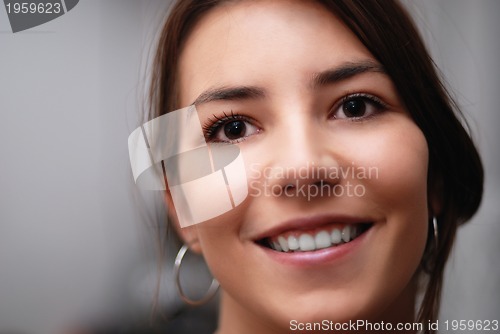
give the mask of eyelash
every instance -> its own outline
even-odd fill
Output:
[[[226,124],[227,122],[237,120],[241,120],[251,122],[248,118],[232,111],[231,111],[229,115],[225,112],[223,112],[223,116],[219,117],[214,114],[212,116],[213,118],[209,117],[207,121],[202,126],[205,137],[208,140],[212,140],[216,135],[220,128]]]
[[[331,114],[336,113],[339,108],[344,104],[356,98],[360,98],[366,102],[371,104],[377,109],[377,113],[367,116],[355,117],[351,117],[345,118],[352,122],[357,122],[364,121],[371,118],[375,116],[379,113],[385,111],[389,109],[389,105],[384,102],[379,98],[373,95],[365,93],[354,93],[343,96],[340,101],[335,104],[331,110]],[[331,118],[337,119],[341,119],[334,116]]]
[[[389,109],[389,105],[376,96],[371,94],[363,93],[356,93],[352,94],[345,95],[339,102],[337,102],[331,110],[332,114],[337,112],[340,107],[345,103],[353,100],[358,98],[374,106],[377,110],[377,112],[373,114],[368,116],[354,117],[348,117],[348,121],[355,122],[363,121],[369,119],[386,110]],[[333,118],[337,119],[334,115]]]

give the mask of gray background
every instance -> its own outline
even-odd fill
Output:
[[[64,323],[147,315],[154,290],[156,260],[154,242],[156,229],[147,217],[161,199],[145,193],[146,208],[137,205],[138,200],[132,184],[126,144],[128,135],[137,125],[142,104],[145,79],[140,71],[145,68],[151,42],[166,5],[166,1],[98,1],[86,0],[62,17],[25,32],[12,34],[4,8],[0,9],[0,324],[0,332],[51,333]],[[441,319],[500,319],[500,217],[499,200],[500,178],[499,131],[500,39],[499,1],[427,0],[408,3],[421,28],[436,61],[469,120],[484,160],[486,171],[485,197],[479,214],[459,232],[457,244],[448,266]],[[171,298],[176,294],[166,282],[161,301]],[[164,281],[171,279],[167,271]]]

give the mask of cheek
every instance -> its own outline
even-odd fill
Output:
[[[380,171],[378,179],[373,189],[373,195],[380,199],[379,203],[388,214],[391,231],[394,235],[394,244],[402,251],[408,252],[402,255],[406,256],[408,261],[413,257],[413,261],[419,263],[426,242],[428,223],[428,191],[427,187],[428,171],[428,149],[426,140],[421,131],[412,121],[402,122],[401,127],[391,133],[389,131],[385,138],[385,147],[382,142],[378,146],[382,148],[379,159]]]
[[[243,246],[238,237],[238,233],[240,225],[240,221],[242,216],[243,206],[228,212],[209,221],[204,222],[196,226],[196,234],[203,252],[204,257],[213,274],[221,281],[225,281],[224,277],[229,276],[230,279],[234,273],[238,270],[234,270],[237,265],[233,267],[225,261],[233,256],[242,256],[244,253]]]
[[[426,140],[419,128],[410,120],[405,117],[399,116],[385,126],[372,133],[368,131],[364,138],[360,133],[351,157],[353,161],[367,169],[371,168],[372,172],[369,179],[355,180],[366,188],[364,203],[371,206],[371,210],[380,214],[385,220],[377,226],[377,240],[373,244],[372,252],[381,260],[374,262],[371,271],[380,273],[379,279],[381,285],[390,286],[393,292],[403,289],[417,270],[421,260],[426,243],[428,226],[427,175],[428,171],[428,149]]]
[[[347,161],[372,172],[369,177],[352,181],[364,187],[365,193],[360,202],[384,221],[375,225],[372,235],[370,253],[365,256],[371,260],[363,262],[364,271],[372,273],[362,285],[372,287],[374,295],[378,296],[372,300],[394,300],[406,287],[417,271],[421,261],[427,239],[428,221],[427,182],[428,160],[428,149],[426,140],[419,128],[409,118],[397,116],[393,122],[388,122],[379,127],[374,127],[372,131],[361,131],[355,136],[348,138],[351,144],[349,150],[344,151],[344,157],[349,157]]]
[[[427,211],[428,146],[422,131],[409,119],[403,115],[397,115],[382,125],[367,130],[361,129],[357,132],[352,132],[349,136],[345,136],[344,146],[348,149],[342,152],[343,164],[351,164],[364,172],[352,182],[362,184],[366,190],[366,197],[383,212],[406,211],[413,208],[418,211]]]

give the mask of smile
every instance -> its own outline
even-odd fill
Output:
[[[284,233],[274,237],[265,239],[262,244],[278,252],[308,252],[326,248],[335,247],[352,241],[369,229],[371,225],[367,223],[365,224],[347,224],[341,227],[324,228],[313,232],[299,232],[297,231]]]

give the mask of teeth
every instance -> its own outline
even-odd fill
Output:
[[[333,229],[333,231],[331,233],[331,238],[332,244],[338,244],[342,241],[341,234],[340,230],[338,229]]]
[[[299,247],[299,243],[296,237],[291,235],[291,236],[288,237],[288,246],[289,250],[298,250],[300,246]]]
[[[356,238],[360,235],[360,229],[356,228],[352,229],[351,228],[350,236],[351,240],[355,239]]]
[[[310,235],[306,233],[305,233],[301,235],[300,234],[299,240],[300,250],[303,251],[311,251],[316,249],[315,241],[313,237]]]
[[[269,242],[271,248],[277,251],[283,252],[296,251],[312,251],[326,248],[349,242],[353,240],[362,233],[359,226],[349,225],[345,225],[342,229],[338,228],[334,228],[329,231],[325,230],[321,230],[314,234],[309,233],[295,234],[287,236],[281,235]]]
[[[331,246],[331,239],[329,233],[325,231],[321,231],[316,235],[314,239],[315,243],[315,248],[318,249],[326,248]]]
[[[350,225],[347,225],[343,228],[342,233],[342,240],[347,243],[348,242],[350,241],[351,235],[351,229]]]
[[[284,252],[288,252],[289,248],[287,240],[282,236],[279,236],[278,239],[279,244],[281,247],[281,248]]]

